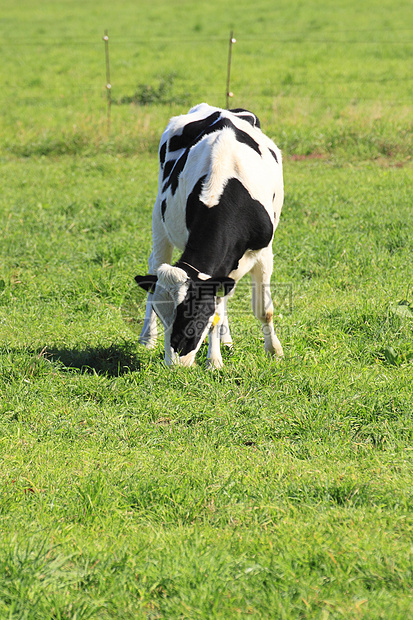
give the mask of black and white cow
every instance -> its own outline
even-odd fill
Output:
[[[252,279],[252,305],[255,316],[262,323],[267,355],[283,356],[283,350],[273,328],[273,307],[269,287],[273,264],[272,243],[274,232],[278,224],[283,201],[283,182],[281,153],[274,143],[261,131],[258,118],[252,113],[242,109],[224,110],[203,103],[191,109],[189,113],[171,119],[161,139],[159,151],[160,168],[158,193],[153,212],[153,250],[149,259],[149,275],[135,277],[136,282],[148,292],[145,320],[139,340],[148,347],[154,346],[157,334],[156,313],[165,327],[165,362],[191,366],[205,337],[209,331],[208,364],[215,368],[222,368],[220,342],[229,346],[232,342],[227,320],[226,301],[236,282],[249,271]],[[170,265],[174,246],[183,252],[174,266]]]

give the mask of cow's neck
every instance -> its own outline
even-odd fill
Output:
[[[199,278],[199,274],[207,274],[211,277],[227,277],[231,271],[236,268],[243,252],[238,252],[233,248],[234,251],[224,251],[220,244],[217,245],[209,243],[205,238],[201,240],[198,236],[196,243],[191,243],[191,236],[183,253],[176,266],[183,268],[191,278]]]

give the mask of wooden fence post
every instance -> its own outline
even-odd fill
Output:
[[[233,35],[233,31],[231,31],[230,36],[229,43],[228,60],[227,77],[226,100],[226,109],[229,109],[229,98],[233,98],[233,94],[230,90],[230,76],[231,72],[232,52],[232,47],[235,42],[236,44],[236,40]]]
[[[105,30],[104,34],[103,39],[105,46],[106,70],[106,79],[107,101],[107,128],[109,134],[111,127],[111,106],[112,102],[111,97],[110,67],[109,48],[109,41],[108,30]]]

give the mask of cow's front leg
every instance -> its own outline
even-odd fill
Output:
[[[221,344],[226,345],[224,346],[232,347],[233,342],[229,326],[227,308],[227,304],[228,298],[224,296],[223,301],[223,311],[224,315],[222,324],[220,328],[220,336]]]
[[[283,350],[280,342],[275,332],[273,324],[273,305],[270,287],[270,282],[272,270],[273,260],[272,252],[271,248],[266,248],[263,252],[251,271],[252,291],[252,309],[257,319],[261,322],[263,331],[265,346],[265,352],[270,356],[275,355],[278,357],[283,357]]]
[[[220,346],[221,344],[221,333],[225,324],[226,312],[226,298],[219,298],[219,299],[216,305],[216,312],[211,329],[209,333],[209,341],[207,357],[207,367],[211,369],[220,369],[223,367],[223,363]]]
[[[211,369],[221,369],[223,366],[223,362],[220,347],[221,342],[220,335],[220,325],[218,324],[212,328],[209,334],[209,342],[207,358],[207,367]]]

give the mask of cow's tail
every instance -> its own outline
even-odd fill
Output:
[[[225,128],[218,132],[216,137],[211,147],[211,157],[208,177],[205,181],[200,199],[205,204],[210,208],[217,205],[221,196],[227,180],[232,177],[238,176],[237,172],[238,164],[237,159],[236,138],[232,128]]]

